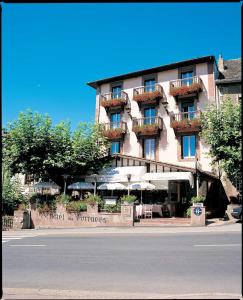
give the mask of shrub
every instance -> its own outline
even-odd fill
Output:
[[[54,210],[55,210],[55,206],[53,205],[47,204],[49,203],[43,202],[45,203],[39,203],[37,207],[38,212],[41,214],[48,213]]]
[[[134,203],[137,199],[138,198],[134,195],[125,195],[120,198],[121,203],[127,202],[130,203]]]
[[[200,195],[199,196],[195,196],[191,198],[191,204],[196,203],[203,203],[204,202],[206,198],[204,196]]]
[[[186,214],[186,215],[188,218],[191,217],[191,207],[189,207],[188,209],[187,207]]]
[[[104,206],[104,210],[108,212],[113,213],[118,211],[117,205],[113,205],[105,204]]]
[[[93,206],[97,204],[98,204],[99,208],[105,207],[104,206],[104,200],[98,195],[88,194],[90,195],[86,196],[85,202],[90,205]]]
[[[87,209],[87,205],[84,201],[80,200],[78,201],[71,201],[67,203],[66,207],[66,211],[70,213],[70,212],[74,212],[78,213],[82,211],[86,211]]]
[[[66,204],[71,201],[71,196],[69,195],[63,194],[61,194],[56,197],[56,201],[62,204]]]

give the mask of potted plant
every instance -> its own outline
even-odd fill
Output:
[[[125,195],[120,198],[121,203],[129,205],[130,204],[134,204],[134,203],[137,199],[138,198],[134,195]]]
[[[186,85],[179,87],[175,87],[171,86],[170,89],[170,95],[175,96],[173,97],[180,96],[181,96],[193,93],[198,92],[202,90],[201,84],[199,83],[193,83],[189,86],[186,86]]]
[[[204,202],[206,198],[204,196],[200,195],[196,196],[193,196],[190,201],[189,204],[190,202],[190,207],[187,208],[186,212],[186,216],[189,217],[191,216],[191,207],[193,204],[197,204],[201,205],[203,202],[204,204]]]

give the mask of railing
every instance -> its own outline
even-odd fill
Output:
[[[162,118],[157,116],[158,117],[146,117],[137,119],[133,119],[133,128],[136,127],[146,125],[158,125],[158,128],[161,129],[163,128],[163,125]]]
[[[111,92],[103,94],[100,95],[101,101],[106,101],[110,100],[119,99],[124,100],[122,101],[127,102],[128,100],[128,94],[126,92],[122,91],[118,92]]]
[[[125,133],[127,129],[127,124],[124,122],[111,122],[109,123],[103,123],[104,127],[104,131],[106,131],[114,129],[114,130],[117,129],[122,129],[122,133],[123,132]]]
[[[188,120],[199,119],[201,116],[201,111],[199,110],[195,111],[189,112],[183,112],[175,114],[172,114],[171,116],[171,120],[174,121],[178,121],[178,122],[186,119]]]
[[[12,216],[2,216],[2,230],[5,231],[12,229],[13,225],[13,221],[14,217]]]
[[[145,93],[156,92],[156,91],[162,94],[163,93],[163,89],[162,86],[156,83],[156,84],[144,86],[134,88],[133,91],[133,96],[140,95]]]
[[[202,81],[200,77],[199,76],[196,76],[188,78],[174,80],[170,81],[170,86],[175,88],[179,88],[183,86],[190,86],[195,83],[202,85]]]

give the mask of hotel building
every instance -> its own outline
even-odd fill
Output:
[[[96,90],[96,122],[104,124],[104,133],[111,142],[111,153],[113,157],[113,168],[105,171],[97,177],[97,182],[117,182],[126,183],[138,181],[146,181],[155,185],[158,190],[151,192],[145,191],[144,203],[170,203],[171,215],[182,216],[184,209],[193,195],[201,195],[206,196],[206,205],[208,210],[217,211],[217,215],[222,215],[229,201],[219,178],[218,170],[211,166],[211,160],[208,154],[209,148],[200,136],[201,123],[200,116],[208,104],[218,105],[218,99],[216,93],[216,81],[219,76],[217,64],[214,56],[206,56],[121,75],[90,82],[87,84]]]

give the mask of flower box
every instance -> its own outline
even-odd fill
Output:
[[[127,101],[121,98],[115,98],[117,99],[103,100],[101,102],[101,106],[103,106],[105,108],[115,107],[119,106],[126,105]]]
[[[115,129],[111,129],[104,131],[103,130],[103,135],[108,138],[111,139],[121,138],[124,133],[124,130],[121,128],[113,128]]]
[[[188,95],[188,94],[197,93],[201,91],[202,91],[202,87],[200,83],[192,83],[192,85],[188,86],[175,87],[171,86],[170,89],[170,95],[175,96],[173,97]]]
[[[139,135],[154,135],[158,133],[159,127],[157,124],[145,124],[147,125],[138,126],[134,126],[133,129],[134,132]]]
[[[191,120],[187,119],[183,119],[180,121],[173,120],[171,123],[171,127],[175,130],[184,131],[189,131],[200,130],[201,128],[201,120],[196,118]]]
[[[152,103],[156,100],[162,97],[162,95],[160,91],[154,91],[152,92],[146,92],[141,94],[137,94],[133,96],[133,100],[137,102],[138,103]]]

